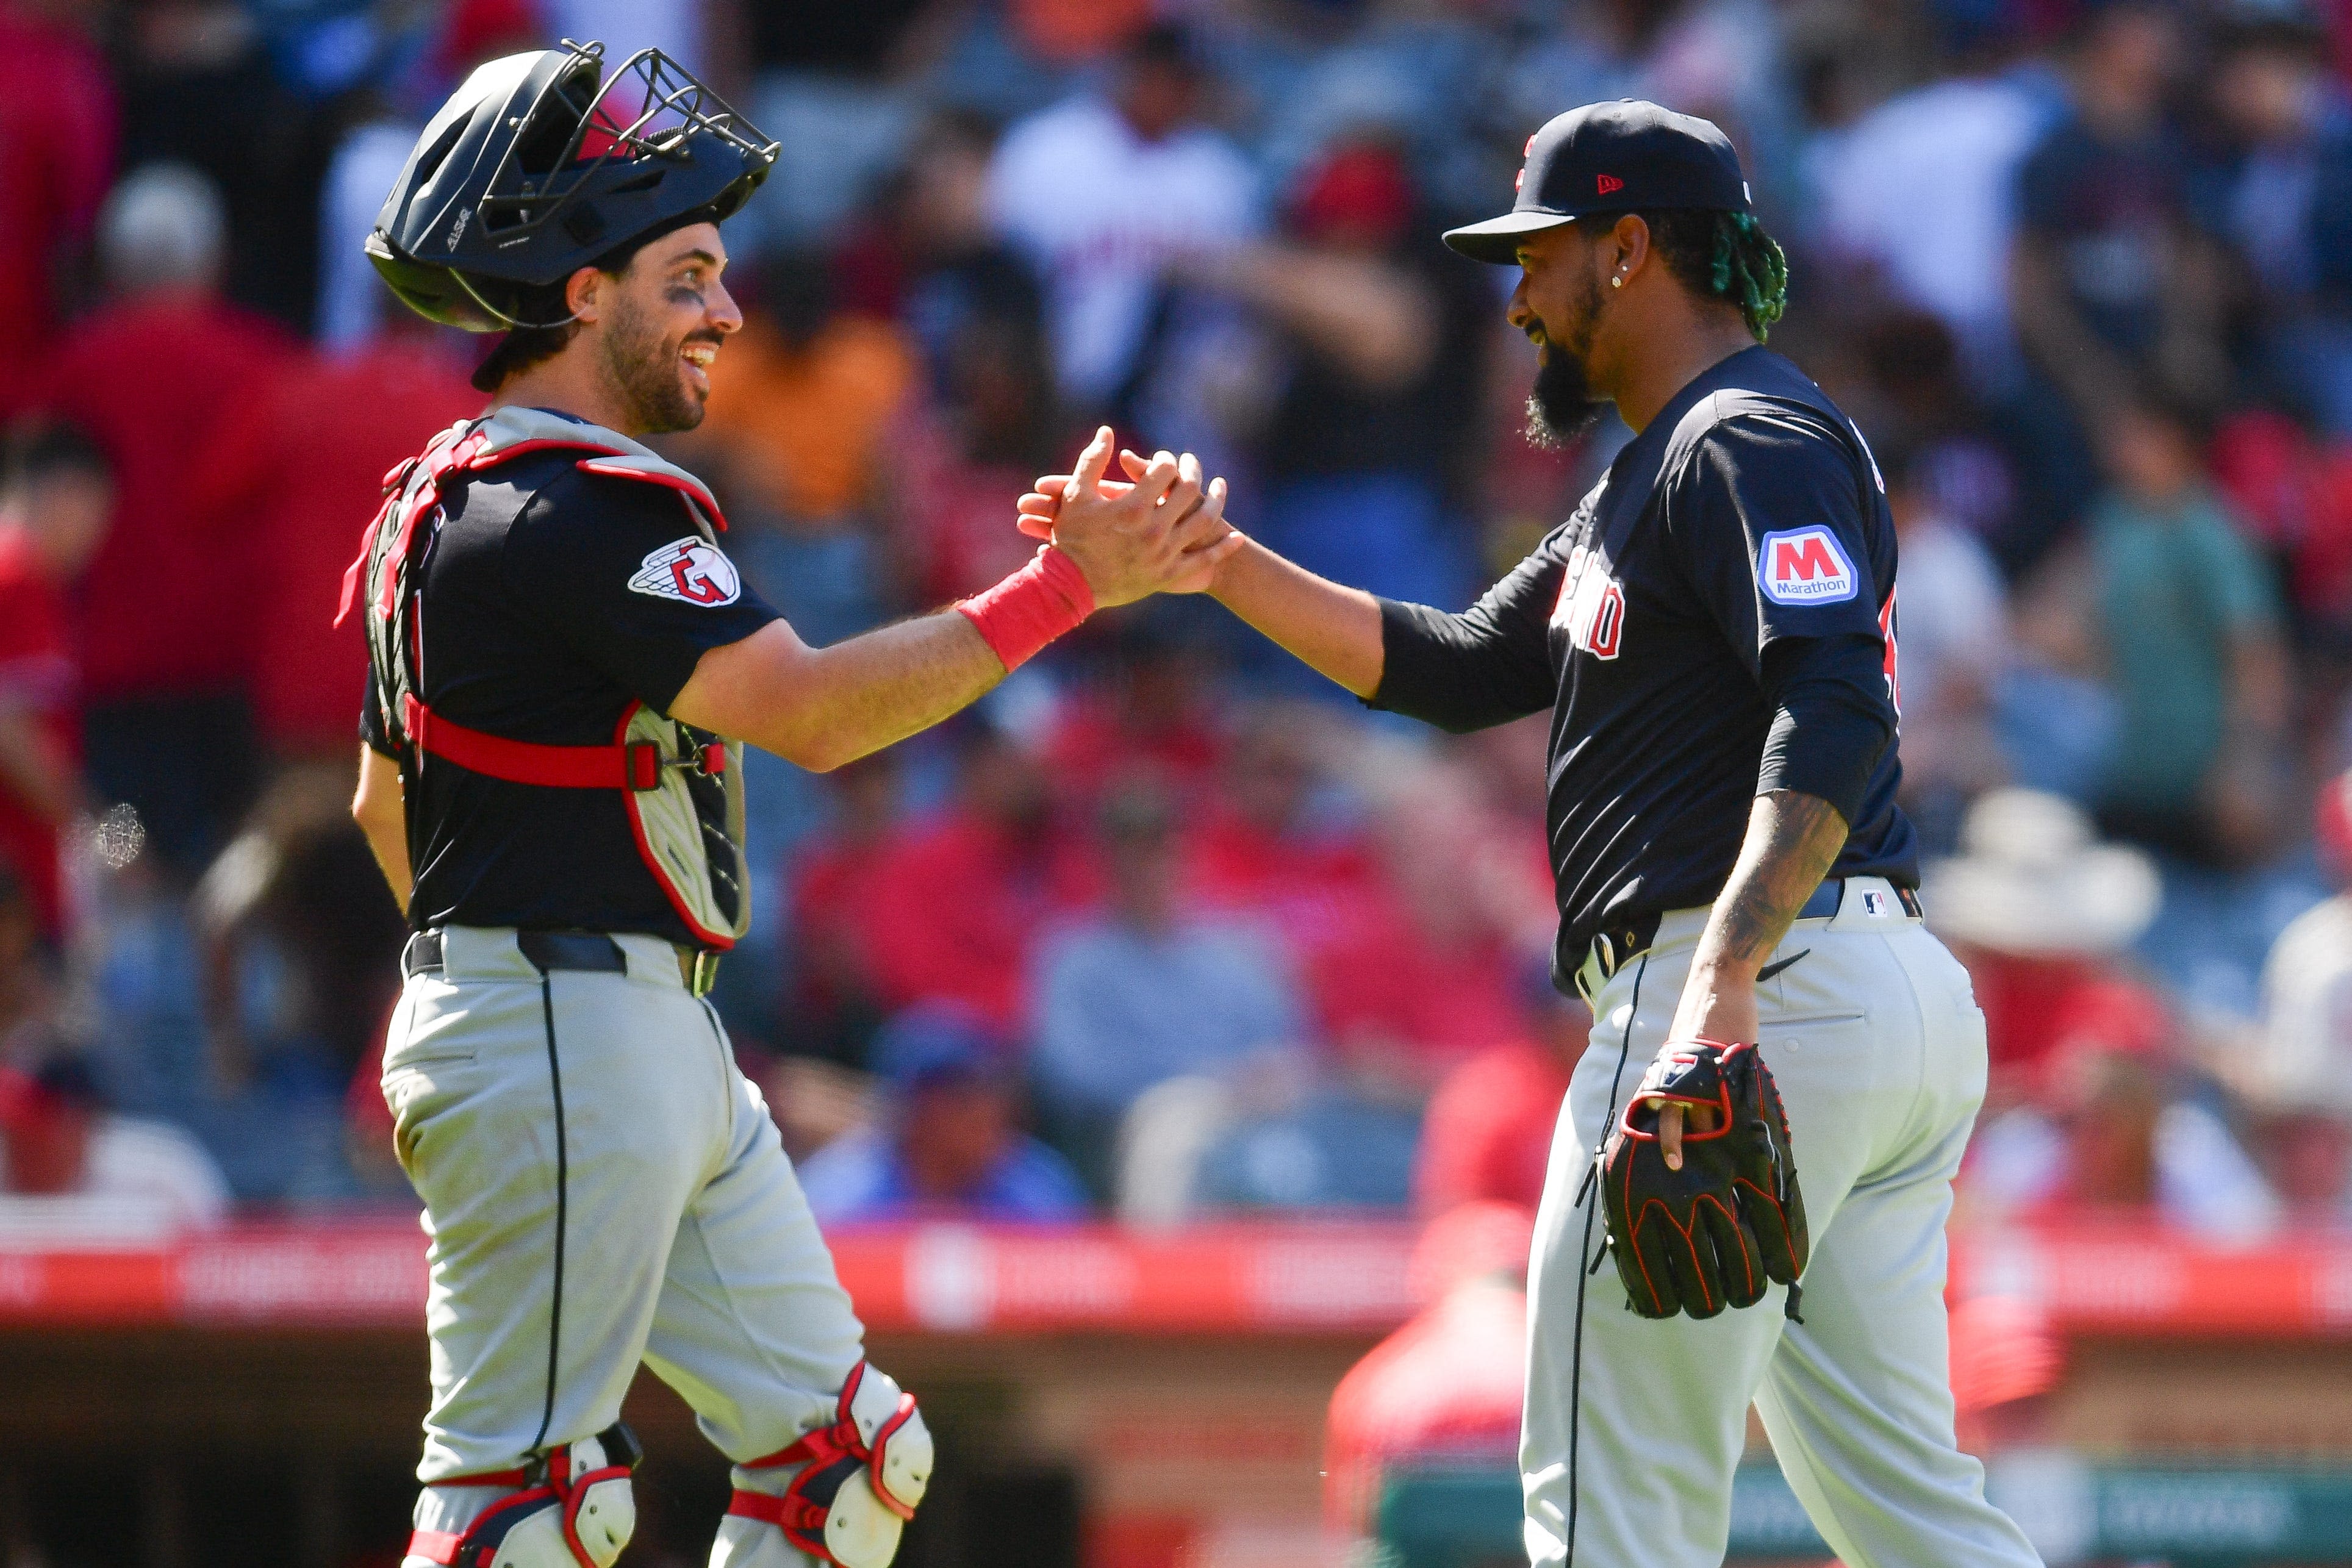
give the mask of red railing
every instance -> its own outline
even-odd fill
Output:
[[[937,1224],[845,1231],[833,1239],[840,1272],[869,1328],[890,1333],[1120,1332],[1124,1333],[1379,1332],[1412,1310],[1406,1281],[1414,1229],[1391,1224],[1234,1225],[1144,1234],[1107,1228],[1031,1229]],[[425,1287],[425,1241],[413,1221],[373,1218],[341,1222],[254,1225],[167,1244],[100,1248],[0,1248],[0,1326],[194,1323],[401,1328],[420,1322]],[[2042,1228],[1955,1237],[1952,1277],[1956,1294],[2019,1294],[2042,1302],[2062,1333],[2352,1337],[2352,1234],[2228,1249],[2153,1230]]]

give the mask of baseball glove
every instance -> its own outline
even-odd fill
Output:
[[[1784,1108],[1771,1073],[1755,1046],[1701,1040],[1670,1045],[1654,1060],[1602,1151],[1601,1176],[1612,1252],[1635,1312],[1664,1319],[1683,1311],[1700,1320],[1759,1301],[1771,1281],[1794,1286],[1808,1261],[1809,1236]],[[1717,1113],[1713,1130],[1684,1133],[1682,1169],[1668,1169],[1656,1132],[1660,1107],[1672,1101]]]

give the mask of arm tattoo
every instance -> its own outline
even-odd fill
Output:
[[[1708,945],[1715,957],[1750,966],[1759,965],[1770,955],[1833,862],[1847,839],[1848,826],[1828,801],[1796,790],[1780,790],[1756,799],[1740,857],[1716,906]]]

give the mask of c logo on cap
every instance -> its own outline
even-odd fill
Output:
[[[1623,189],[1623,183],[1622,179],[1606,173],[1598,175],[1596,180],[1597,193],[1602,196]]]

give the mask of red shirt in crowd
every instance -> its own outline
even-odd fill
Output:
[[[177,294],[127,301],[79,323],[54,355],[43,401],[52,412],[89,431],[105,450],[114,471],[118,504],[108,536],[81,582],[81,660],[85,694],[92,701],[234,688],[247,675],[264,612],[278,602],[255,519],[232,507],[194,502],[187,485],[227,431],[254,406],[270,400],[292,354],[292,341],[265,320],[206,295]],[[357,538],[358,520],[339,530],[346,545]]]
[[[0,421],[19,413],[56,335],[59,309],[52,279],[59,255],[86,235],[112,179],[118,130],[115,98],[102,57],[81,33],[12,5],[0,5]]]
[[[1147,727],[1131,717],[1116,700],[1090,692],[1073,697],[1058,718],[1045,749],[1056,786],[1068,800],[1089,802],[1098,800],[1107,786],[1120,776],[1141,771],[1186,798],[1201,793],[1212,785],[1223,756],[1223,742],[1203,713],[1185,710]]]
[[[289,364],[265,394],[233,410],[186,486],[190,505],[199,515],[232,517],[249,536],[257,562],[245,602],[255,620],[251,688],[261,734],[283,751],[312,751],[350,746],[367,662],[363,630],[356,617],[332,626],[343,574],[380,506],[383,476],[449,424],[479,412],[485,399],[445,360],[415,347],[392,343],[344,357],[306,356]]]
[[[1444,1079],[1428,1105],[1413,1178],[1415,1207],[1423,1214],[1439,1215],[1465,1203],[1498,1200],[1534,1209],[1541,1198],[1556,1124],[1570,1084],[1570,1068],[1557,1051],[1521,1040],[1486,1051],[1462,1063]]]
[[[59,592],[44,574],[31,541],[16,528],[0,528],[0,706],[30,714],[53,746],[70,758],[77,741],[71,705],[75,683],[65,606]],[[43,817],[0,776],[0,857],[24,882],[43,930],[53,937],[63,934],[63,903],[58,825]]]
[[[866,942],[884,1002],[894,1009],[921,1000],[952,1000],[970,1006],[998,1029],[1018,1035],[1028,1022],[1027,959],[1045,925],[1088,907],[1102,891],[1101,869],[1078,837],[1051,830],[1027,843],[988,822],[961,812],[895,845],[881,857],[865,905]]]
[[[1373,1349],[1342,1378],[1330,1401],[1326,1438],[1326,1516],[1337,1527],[1358,1531],[1370,1525],[1382,1471],[1402,1462],[1508,1464],[1516,1458],[1521,1424],[1527,1318],[1526,1295],[1512,1285],[1494,1280],[1460,1286]]]
[[[2162,1000],[2144,988],[2110,971],[2095,958],[2024,957],[1969,947],[1962,951],[1979,1005],[1986,1016],[1990,1067],[1995,1079],[2032,1092],[2061,1046],[2092,1040],[2117,1049],[2140,1049],[2163,1040],[2170,1025]]]

